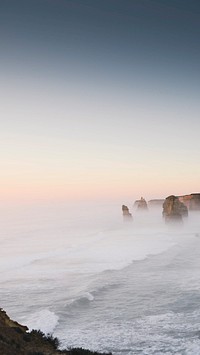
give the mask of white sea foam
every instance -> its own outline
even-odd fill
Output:
[[[53,207],[49,216],[45,209],[45,219],[41,213],[22,216],[20,222],[10,220],[10,224],[1,223],[0,278],[1,306],[6,309],[11,317],[33,329],[39,329],[46,333],[52,332],[62,340],[64,346],[82,346],[96,350],[110,350],[119,354],[133,354],[133,349],[144,355],[165,353],[170,355],[178,351],[187,355],[195,355],[199,353],[199,340],[197,333],[200,328],[199,315],[194,310],[200,303],[199,290],[200,279],[198,275],[200,257],[198,253],[200,226],[198,214],[193,213],[180,229],[172,229],[165,225],[161,215],[161,211],[143,214],[135,214],[132,223],[127,224],[123,223],[120,210],[114,215],[107,211],[103,217],[99,209],[97,215],[94,210],[85,208],[81,211],[75,210],[74,215],[69,218],[69,210],[62,209],[62,213],[53,213]],[[181,311],[183,307],[190,316]]]
[[[199,320],[192,324],[185,314],[176,314],[171,312],[169,313],[146,317],[144,317],[138,320],[115,322],[106,320],[102,322],[98,320],[98,322],[93,321],[90,328],[83,324],[79,325],[72,332],[69,330],[65,333],[66,341],[63,341],[63,348],[67,346],[88,347],[93,350],[111,351],[114,354],[124,354],[128,355],[137,354],[147,355],[170,354],[177,354],[196,355],[200,353],[200,345],[198,332],[200,324]],[[196,312],[195,314],[191,314],[190,317],[198,320]],[[62,332],[60,331],[59,335],[62,339]],[[95,331],[95,337],[93,335]]]
[[[86,294],[85,292],[85,296],[89,301],[93,301],[94,300],[94,296],[89,292],[87,292]]]
[[[33,329],[37,330],[41,330],[43,333],[47,334],[51,334],[54,330],[58,322],[59,317],[53,312],[48,309],[42,309],[42,310],[35,312],[23,318],[24,320],[30,331]]]

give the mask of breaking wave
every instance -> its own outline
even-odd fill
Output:
[[[37,330],[41,330],[42,332],[46,334],[50,334],[53,333],[54,330],[58,323],[59,317],[53,312],[48,309],[43,309],[35,312],[30,315],[31,316],[24,317],[24,321],[28,327],[30,332],[33,329]]]

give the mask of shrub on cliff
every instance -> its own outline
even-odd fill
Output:
[[[43,341],[43,340],[48,342],[55,350],[57,350],[60,344],[60,343],[57,337],[53,337],[52,334],[49,334],[45,335],[42,331],[38,330],[32,330],[30,333],[31,336],[35,336],[40,337],[42,341]]]
[[[110,353],[104,353],[94,352],[86,349],[80,348],[70,348],[68,349],[69,355],[113,355]]]

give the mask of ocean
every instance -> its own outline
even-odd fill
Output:
[[[80,347],[101,351],[109,351],[116,355],[132,355],[136,354],[151,355],[167,354],[196,355],[200,353],[200,212],[191,212],[182,225],[175,227],[165,225],[162,216],[162,210],[153,208],[145,213],[139,213],[132,209],[133,221],[129,223],[124,223],[121,212],[121,205],[114,203],[92,203],[72,204],[51,202],[29,205],[0,206],[0,239],[1,243],[0,254],[0,306],[5,309],[9,316],[32,329],[39,329],[46,333],[50,333],[59,338],[62,348]]]

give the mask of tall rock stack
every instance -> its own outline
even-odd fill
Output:
[[[140,211],[147,211],[148,209],[147,203],[145,199],[144,199],[142,196],[140,200],[138,200],[137,209]]]
[[[171,195],[166,198],[163,204],[163,216],[165,219],[166,223],[171,222],[182,222],[182,217],[188,216],[188,210],[186,206],[181,202],[180,202],[179,198],[173,195]]]
[[[129,221],[132,220],[132,215],[129,211],[128,207],[126,205],[122,205],[122,209],[123,217],[125,221]]]

